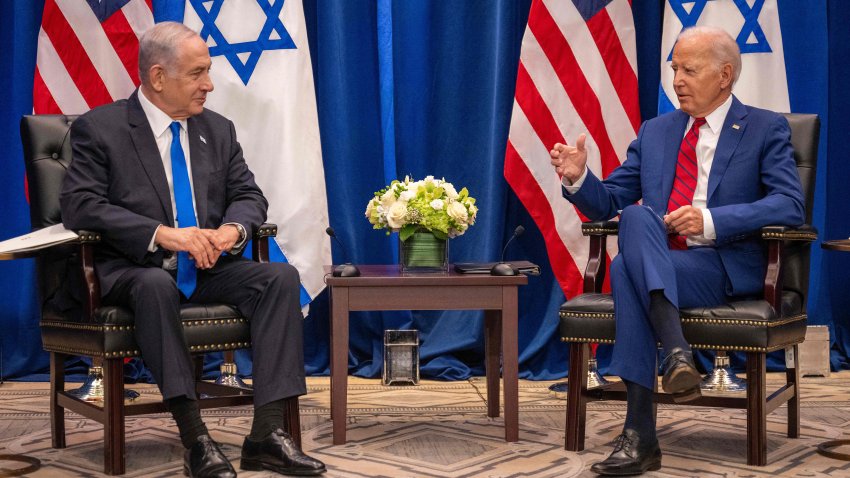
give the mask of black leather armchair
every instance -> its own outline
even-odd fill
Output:
[[[762,298],[735,301],[719,307],[680,310],[684,335],[693,348],[745,352],[746,360],[747,397],[704,396],[689,405],[747,409],[747,464],[763,466],[767,463],[766,415],[784,403],[788,404],[787,436],[794,438],[799,437],[799,371],[796,365],[797,347],[805,338],[810,243],[817,239],[817,231],[808,225],[798,228],[771,226],[761,229],[761,237],[767,244],[768,263]],[[590,238],[590,255],[584,278],[584,293],[566,302],[560,309],[560,339],[570,344],[565,449],[578,452],[584,448],[586,405],[589,400],[625,400],[625,390],[620,382],[589,391],[587,384],[587,372],[590,343],[614,343],[615,329],[613,301],[610,295],[601,293],[606,263],[606,238],[618,233],[618,222],[609,221],[582,224],[582,233]],[[820,121],[816,115],[786,114],[791,128],[796,163],[806,200],[806,221],[811,222]],[[768,396],[766,388],[766,353],[783,349],[792,352],[794,359],[787,363],[785,384]],[[671,395],[656,393],[656,403],[673,403]]]
[[[56,448],[65,448],[64,413],[66,408],[104,424],[104,471],[109,474],[123,474],[125,470],[124,416],[164,412],[164,403],[124,403],[123,363],[125,358],[139,356],[139,351],[134,339],[134,316],[127,308],[100,306],[100,290],[92,256],[101,236],[98,232],[79,231],[79,239],[41,250],[3,255],[0,259],[35,258],[42,306],[40,325],[44,349],[50,353],[50,381],[52,445]],[[29,189],[32,230],[36,230],[61,222],[59,199],[60,187],[71,158],[69,128],[75,117],[60,115],[25,116],[20,123]],[[250,347],[250,325],[234,308],[224,304],[208,305],[187,304],[180,309],[188,345],[193,353],[224,351]],[[65,391],[64,365],[67,355],[90,356],[94,363],[102,363],[104,391],[103,403],[84,401]],[[204,356],[196,354],[197,387],[201,409],[251,404],[253,400],[252,391],[200,381]],[[268,261],[268,238],[276,236],[277,226],[265,223],[253,240],[253,258]],[[297,397],[288,400],[286,424],[289,432],[300,445],[300,421]],[[66,282],[79,287],[82,305],[69,308],[70,300],[63,300],[61,284]]]

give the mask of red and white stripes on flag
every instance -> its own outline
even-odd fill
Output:
[[[94,107],[128,97],[139,84],[138,69],[138,37],[154,24],[151,0],[99,0],[93,8],[87,0],[45,0],[41,29],[39,35],[33,97],[33,109],[35,114],[81,114]]]
[[[504,172],[505,178],[535,221],[543,236],[554,274],[568,299],[582,292],[582,273],[587,263],[588,242],[581,233],[582,216],[562,196],[560,179],[550,163],[549,151],[556,142],[574,144],[578,134],[587,133],[588,166],[598,177],[605,177],[623,161],[629,144],[636,136],[640,123],[634,24],[630,0],[533,0],[523,39]],[[616,255],[616,241],[608,241],[608,256]]]

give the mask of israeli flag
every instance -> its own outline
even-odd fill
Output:
[[[732,92],[745,104],[780,112],[791,112],[777,0],[668,0],[665,5],[661,51],[661,79],[658,110],[659,114],[678,109],[678,101],[673,88],[673,72],[670,67],[672,51],[677,37],[684,28],[697,25],[723,28],[737,41],[742,55],[742,72]]]
[[[278,225],[278,237],[270,245],[272,260],[289,262],[298,269],[302,282],[301,303],[304,307],[324,289],[323,265],[332,263],[330,243],[324,232],[328,224],[328,212],[314,83],[302,2],[278,0],[234,0],[222,1],[186,0],[183,23],[197,31],[209,46],[212,59],[211,76],[216,90],[207,98],[207,107],[233,120],[247,162],[269,202],[268,221]]]

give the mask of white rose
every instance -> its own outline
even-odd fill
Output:
[[[454,187],[451,183],[447,182],[443,184],[443,188],[445,192],[447,197],[450,199],[457,199],[459,195],[458,194]]]
[[[380,199],[381,205],[386,209],[390,208],[396,200],[395,194],[391,188],[383,194]]]
[[[367,204],[367,206],[365,212],[365,216],[366,218],[371,220],[372,215],[375,210],[375,207],[374,200],[370,200]]]
[[[466,207],[462,204],[458,202],[451,202],[448,206],[447,210],[447,214],[459,224],[465,223],[468,218],[468,213]]]
[[[434,199],[428,204],[435,210],[442,210],[444,206],[444,202],[440,199]]]
[[[386,219],[390,228],[394,229],[398,229],[405,225],[405,219],[408,209],[405,203],[401,202],[395,202],[388,210]]]
[[[404,191],[400,194],[398,200],[404,202],[408,202],[416,196],[416,192],[412,191],[411,192],[409,189]]]

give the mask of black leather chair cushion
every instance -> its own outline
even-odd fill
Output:
[[[134,336],[134,316],[128,309],[120,307],[102,307],[95,312],[95,323],[72,322],[65,320],[55,320],[45,316],[41,322],[43,346],[48,351],[110,358],[139,356]],[[208,305],[186,304],[181,307],[181,318],[186,339],[191,352],[202,352],[228,350],[250,347],[250,323],[232,307],[225,305]]]
[[[687,309],[681,311],[683,330],[686,339],[694,348],[748,351],[771,351],[802,342],[805,336],[806,316],[803,312],[800,295],[786,291],[783,295],[782,318],[777,317],[772,307],[764,300],[749,300],[735,301],[723,306]],[[614,304],[610,294],[585,293],[567,302],[560,307],[560,335],[564,342],[584,342],[613,343],[615,335]]]

